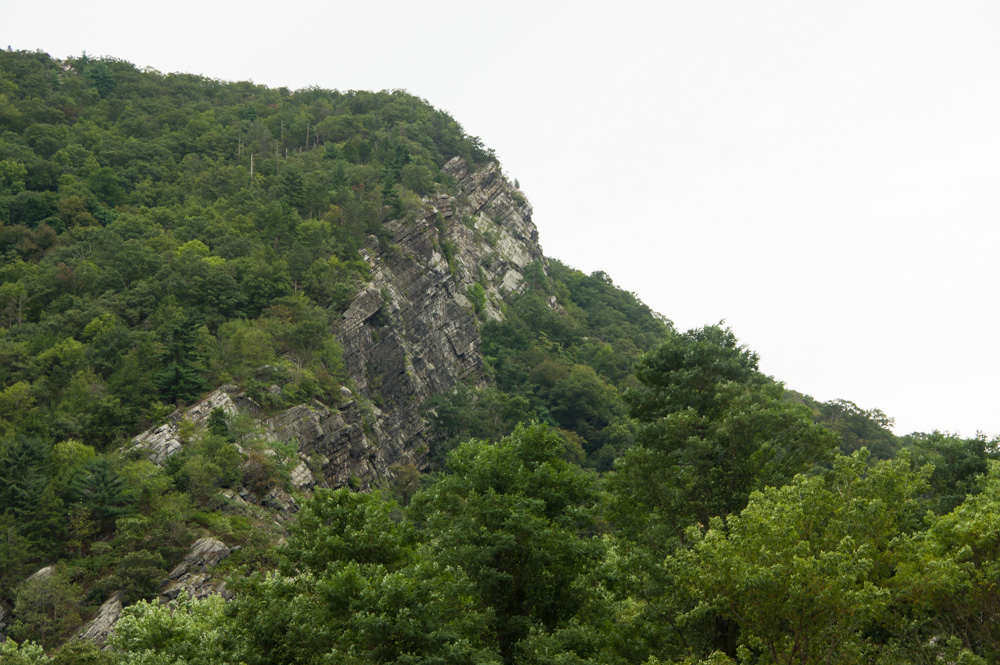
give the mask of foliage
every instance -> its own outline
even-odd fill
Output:
[[[906,459],[868,467],[866,453],[849,458],[840,458],[828,476],[799,476],[789,485],[755,494],[744,511],[725,520],[715,519],[707,531],[695,533],[695,545],[667,558],[664,568],[697,604],[678,621],[689,621],[698,615],[713,611],[739,628],[739,651],[757,661],[782,663],[865,662],[875,645],[866,643],[866,637],[883,621],[892,600],[891,581],[898,558],[920,523],[920,496],[930,469],[914,473]],[[735,656],[737,650],[730,644],[727,653]]]
[[[526,399],[535,418],[581,436],[588,464],[604,471],[632,442],[630,427],[623,423],[624,413],[619,396],[622,390],[633,384],[632,365],[639,356],[667,338],[672,325],[656,315],[633,294],[619,290],[603,272],[587,276],[550,259],[547,275],[537,263],[529,268],[526,276],[532,287],[507,308],[504,321],[488,323],[482,327],[483,352],[499,391]],[[448,447],[447,439],[453,436],[449,421],[438,418],[431,421],[441,434],[434,439]],[[494,439],[496,433],[468,431],[466,435]]]
[[[934,519],[918,544],[914,555],[897,573],[898,584],[905,599],[921,612],[917,616],[923,620],[908,627],[917,635],[907,635],[904,644],[912,649],[914,642],[929,635],[950,635],[963,649],[982,657],[987,662],[995,662],[1000,656],[1000,640],[995,630],[995,623],[1000,615],[1000,594],[996,582],[1000,566],[1000,463],[991,461],[980,491],[950,512]]]
[[[446,455],[459,444],[473,438],[482,440],[495,441],[511,433],[517,424],[537,418],[537,414],[524,397],[508,394],[491,387],[474,389],[465,384],[460,384],[450,391],[432,397],[425,403],[425,410],[431,417],[429,435],[431,442],[430,457],[435,464],[443,464]]]
[[[15,592],[14,613],[16,619],[10,629],[10,636],[16,640],[33,640],[47,647],[55,646],[68,637],[77,628],[80,618],[78,606],[82,590],[69,579],[66,569],[47,570],[49,571],[31,577],[20,584]]]
[[[172,606],[142,601],[126,609],[118,623],[110,641],[113,646],[125,654],[122,662],[135,665],[160,664],[193,665],[232,662],[226,660],[226,636],[220,629],[225,603],[220,596],[212,596],[199,601],[184,599]]]
[[[713,517],[734,514],[742,510],[753,491],[769,486],[779,486],[831,458],[837,440],[830,432],[813,423],[806,408],[781,399],[783,388],[758,371],[756,355],[742,347],[729,329],[709,327],[674,336],[640,361],[636,373],[641,385],[627,395],[631,414],[643,424],[634,447],[627,452],[616,471],[614,513],[625,532],[658,548],[683,539],[686,528],[692,524],[708,525]]]
[[[939,514],[948,513],[972,495],[979,493],[983,487],[981,480],[987,473],[992,462],[1000,460],[1000,441],[981,435],[970,438],[964,438],[935,431],[929,434],[916,433],[901,437],[902,445],[911,452],[916,463],[933,465],[934,471],[930,479],[930,486],[933,497],[932,509]]]
[[[45,665],[51,661],[45,654],[44,650],[40,645],[27,641],[19,645],[8,637],[0,646],[0,661],[7,665]]]
[[[291,531],[292,538],[284,553],[288,562],[285,572],[289,574],[309,571],[321,573],[334,563],[351,561],[362,564],[374,564],[395,568],[401,564],[404,551],[403,544],[407,540],[406,529],[392,520],[393,505],[377,495],[353,493],[345,489],[334,491],[318,490],[311,501],[305,506]]]
[[[98,493],[122,490],[104,467],[56,469],[49,455],[53,443],[76,439],[101,454],[178,406],[196,400],[210,387],[234,381],[271,410],[313,399],[336,401],[345,376],[339,345],[325,333],[370,275],[358,251],[392,212],[382,199],[385,184],[405,201],[449,186],[440,168],[451,156],[465,157],[473,167],[496,159],[447,115],[406,92],[290,91],[145,70],[115,59],[72,58],[61,62],[38,52],[0,52],[0,314],[0,510],[17,516],[19,527],[43,551],[62,536],[51,517],[73,503],[85,505],[102,533],[111,528],[124,503]],[[174,479],[203,496],[215,486],[233,482],[232,466],[210,449]],[[282,390],[276,397],[267,392],[270,380]],[[261,367],[272,367],[272,376],[260,378]],[[256,157],[253,183],[249,173],[251,156]]]
[[[413,499],[413,510],[419,521],[435,535],[436,559],[463,571],[473,583],[478,604],[491,613],[492,641],[505,663],[514,662],[520,644],[534,630],[552,631],[566,624],[588,600],[588,590],[582,582],[590,567],[595,565],[601,552],[597,542],[584,536],[592,523],[591,505],[594,500],[595,478],[562,459],[564,445],[560,438],[545,425],[520,426],[509,436],[492,445],[473,440],[452,451],[446,461],[448,473]]]
[[[804,404],[813,411],[813,420],[840,435],[841,439],[840,449],[843,454],[848,455],[862,448],[867,448],[876,459],[892,459],[903,443],[890,431],[895,421],[879,409],[864,409],[847,400],[839,399],[821,403],[808,396],[792,391],[786,391],[786,398]]]

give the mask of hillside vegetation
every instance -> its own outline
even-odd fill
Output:
[[[392,229],[401,221],[433,220],[435,196],[464,196],[444,166],[456,157],[472,171],[498,167],[496,156],[448,115],[409,93],[281,89],[145,70],[115,59],[53,59],[42,53],[0,52],[0,640],[0,663],[10,664],[603,663],[984,663],[999,662],[1000,468],[997,441],[935,433],[896,437],[887,414],[842,400],[822,404],[759,372],[757,357],[723,324],[682,332],[599,272],[588,276],[553,259],[536,259],[499,304],[483,275],[469,275],[460,292],[477,332],[482,371],[420,403],[427,444],[361,493],[358,481],[335,487],[317,462],[267,428],[267,417],[302,404],[314,410],[356,401],[369,437],[380,397],[357,386],[334,331],[360,292],[375,290],[371,256],[400,254]],[[224,542],[227,557],[210,572],[214,593],[160,603],[165,581],[195,542]],[[180,452],[157,461],[128,442],[178,413]],[[110,598],[126,606],[107,648],[73,638]],[[244,397],[253,412],[216,410],[198,423],[179,416],[221,385]],[[457,272],[456,249],[442,233],[433,240],[448,273]],[[307,461],[319,483],[304,490],[291,477]],[[397,321],[376,307],[372,325],[384,329]]]

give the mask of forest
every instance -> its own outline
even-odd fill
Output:
[[[823,403],[759,371],[759,359],[724,322],[682,332],[602,272],[587,275],[550,257],[533,261],[497,317],[486,316],[486,294],[477,281],[465,291],[479,337],[483,376],[439,391],[421,406],[428,444],[419,465],[402,464],[368,490],[351,483],[299,491],[291,482],[298,451],[262,426],[263,418],[299,404],[342,404],[346,386],[371,414],[379,405],[356,388],[334,329],[357,295],[373,281],[371,255],[400,252],[387,231],[391,222],[424,218],[435,196],[462,196],[444,164],[458,157],[473,170],[500,166],[497,156],[452,117],[406,91],[291,90],[146,69],[113,58],[57,60],[41,52],[0,51],[0,662],[4,665],[425,664],[984,664],[1000,662],[1000,440],[935,432],[896,436],[889,415],[842,399]],[[212,412],[204,427],[181,423],[181,450],[160,465],[126,444],[223,385],[236,386],[261,414]],[[159,602],[164,581],[194,543],[211,535],[233,551],[211,573],[225,581],[226,592]],[[76,636],[113,593],[125,607],[106,646]],[[294,497],[299,510],[280,521],[268,505],[235,501],[242,490],[262,496],[274,487]],[[455,250],[443,237],[436,247],[449,265]]]

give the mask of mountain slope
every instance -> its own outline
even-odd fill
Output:
[[[476,663],[997,662],[998,442],[933,434],[896,438],[887,415],[843,400],[821,404],[760,373],[756,354],[720,325],[681,333],[601,272],[585,275],[543,255],[525,196],[505,179],[495,156],[447,115],[405,92],[294,91],[148,71],[114,59],[56,61],[41,53],[2,53],[0,59],[0,640],[0,661],[18,663]]]
[[[525,196],[504,177],[495,156],[447,115],[406,92],[295,91],[149,71],[115,59],[57,61],[42,53],[2,52],[0,62],[0,526],[9,536],[0,548],[0,629],[54,645],[123,588],[125,602],[153,595],[195,542],[211,536],[238,552],[227,565],[267,566],[288,518],[311,487],[401,487],[462,436],[503,437],[521,420],[537,419],[557,427],[571,456],[606,447],[604,465],[631,439],[616,393],[628,380],[630,362],[670,328],[605,277],[587,277],[544,258]],[[54,575],[36,579],[76,610],[55,627],[29,621],[27,575],[55,562]],[[509,382],[510,370],[527,362],[549,369],[519,384]],[[579,398],[597,417],[565,408]],[[448,417],[476,423],[471,432]]]

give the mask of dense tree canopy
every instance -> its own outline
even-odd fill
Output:
[[[834,434],[812,422],[808,410],[782,398],[783,388],[757,370],[757,356],[740,345],[731,331],[715,326],[675,335],[640,361],[635,372],[641,385],[626,395],[632,416],[641,423],[636,446],[626,452],[615,474],[617,488],[616,511],[627,528],[652,535],[662,544],[667,537],[680,538],[691,523],[708,524],[712,518],[740,512],[753,491],[781,484],[829,460],[837,443]]]

